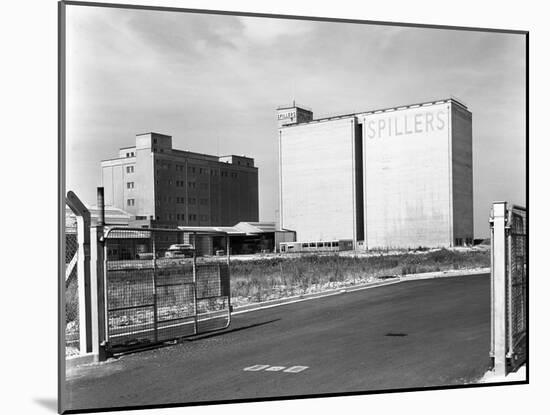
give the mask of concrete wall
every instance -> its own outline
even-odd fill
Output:
[[[135,174],[125,172],[127,166],[135,166],[135,158],[125,158],[118,160],[110,160],[102,162],[102,185],[104,188],[104,198],[106,206],[112,206],[123,210],[134,215],[137,210],[137,200],[134,206],[127,206],[127,200],[131,198],[136,199],[135,190],[137,183],[134,184],[134,189],[128,189],[125,183],[135,181]]]
[[[472,115],[470,112],[458,105],[453,103],[451,109],[452,143],[452,172],[453,192],[452,196],[453,202],[453,230],[454,238],[461,238],[463,242],[467,239],[473,239],[473,188],[472,155]]]
[[[134,172],[132,175],[135,183],[136,205],[136,215],[156,218],[155,204],[155,193],[154,189],[155,173],[154,159],[151,150],[151,142],[141,135],[141,140],[136,140],[136,160]]]
[[[368,249],[383,247],[450,246],[452,241],[450,154],[450,103],[432,105],[364,115],[359,117],[363,125],[364,153],[365,231]]]
[[[355,179],[353,145],[355,119],[352,117],[281,128],[279,134],[280,227],[296,231],[296,240],[321,240],[352,239],[354,235],[354,183]]]

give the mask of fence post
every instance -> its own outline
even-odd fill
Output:
[[[156,232],[151,232],[152,243],[153,261],[153,273],[152,277],[153,281],[153,319],[154,339],[154,343],[158,342],[158,306],[157,283],[157,263],[156,258],[157,260],[156,241]]]
[[[106,303],[105,292],[104,246],[103,226],[96,226],[91,228],[90,236],[91,246],[91,253],[90,257],[91,261],[90,273],[91,303],[92,339],[92,350],[95,360],[102,361],[106,359],[106,353],[105,349],[106,343],[106,324],[107,324],[105,312]]]
[[[77,242],[78,246],[77,261],[77,276],[78,294],[79,316],[79,348],[80,354],[85,354],[92,351],[91,328],[91,309],[90,286],[90,212],[76,195],[73,191],[68,191],[66,198],[66,202],[75,215],[77,224]]]
[[[492,347],[494,362],[494,372],[496,376],[506,376],[506,348],[507,343],[506,326],[506,229],[506,213],[507,211],[506,202],[494,202],[492,212],[492,266],[491,270],[492,288],[492,312],[493,342]]]
[[[196,231],[193,235],[193,244],[194,248],[193,253],[193,294],[194,316],[194,334],[198,334],[198,316],[197,285],[197,260],[196,256],[197,248],[197,234]]]

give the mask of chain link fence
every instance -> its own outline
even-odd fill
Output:
[[[527,218],[525,209],[513,206],[509,211],[508,216],[508,256],[506,301],[507,313],[507,322],[508,352],[507,356],[510,360],[511,368],[513,370],[525,362],[526,356],[527,314],[527,261],[526,222]]]
[[[76,218],[67,204],[65,207],[65,318],[65,324],[66,354],[70,355],[78,353],[79,337],[79,313],[78,290],[78,232]]]
[[[525,208],[509,205],[505,202],[494,202],[490,219],[491,229],[491,355],[493,362],[493,371],[499,376],[504,376],[511,371],[515,371],[521,366],[527,362],[528,320],[528,277],[527,268],[528,252],[527,229],[527,213]]]

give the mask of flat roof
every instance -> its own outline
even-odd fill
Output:
[[[278,231],[289,231],[285,229],[277,229],[275,222],[240,222],[233,226],[179,226],[178,229],[185,231],[191,232],[214,233],[225,233],[229,235],[236,236],[256,235],[266,233],[270,233]]]
[[[136,136],[138,136],[152,134],[160,136],[168,137],[172,137],[171,135],[163,134],[150,131],[151,132],[147,132],[136,134]]]
[[[440,104],[448,102],[452,102],[456,104],[464,109],[468,110],[465,104],[460,101],[454,97],[449,97],[447,98],[423,102],[378,109],[350,113],[337,115],[318,118],[310,121],[293,124],[289,124],[281,126],[281,128],[291,127],[295,126],[308,124],[317,122],[341,119],[358,116],[359,115],[367,115],[377,113],[390,112],[413,108]]]

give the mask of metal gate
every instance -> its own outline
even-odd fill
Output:
[[[108,349],[112,352],[166,341],[226,328],[230,325],[229,257],[200,257],[194,248],[198,241],[198,234],[176,230],[131,228],[111,228],[105,234],[104,247],[106,336]],[[201,235],[204,239],[213,235]]]
[[[527,361],[527,286],[528,282],[527,269],[527,217],[525,208],[516,206],[508,207],[505,202],[495,202],[493,206],[491,221],[491,294],[492,298],[491,311],[491,355],[494,360],[494,371],[501,375],[515,370]]]
[[[527,311],[527,284],[526,223],[526,213],[525,209],[514,206],[508,212],[508,227],[507,241],[508,245],[507,276],[507,289],[506,293],[507,297],[506,307],[507,315],[507,338],[508,347],[507,356],[512,370],[514,370],[526,361]]]

